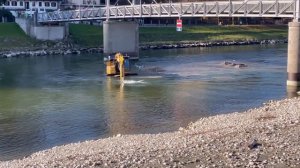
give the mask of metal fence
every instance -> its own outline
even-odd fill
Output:
[[[142,4],[134,5],[112,6],[110,5],[106,7],[78,9],[76,10],[58,11],[38,14],[38,22],[67,22],[71,21],[94,20],[116,19],[133,18],[168,18],[175,17],[179,18],[186,17],[256,17],[289,18],[298,18],[299,0],[246,0],[232,1],[228,1],[202,2],[176,3],[162,3]]]

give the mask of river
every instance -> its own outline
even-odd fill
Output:
[[[136,65],[139,75],[125,78],[127,82],[124,87],[120,87],[118,79],[106,77],[104,73],[103,55],[95,54],[55,56],[0,59],[0,160],[8,160],[23,157],[37,151],[68,143],[76,142],[106,137],[121,134],[157,133],[176,130],[180,127],[185,127],[189,123],[203,117],[232,112],[241,111],[260,106],[264,102],[273,99],[281,99],[286,97],[286,61],[287,49],[286,45],[244,46],[158,50],[141,51],[139,60]],[[246,68],[224,67],[223,61],[239,62],[246,64]]]

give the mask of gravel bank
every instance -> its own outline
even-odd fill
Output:
[[[88,48],[76,46],[70,43],[58,42],[55,46],[47,47],[47,45],[40,48],[29,48],[19,49],[8,51],[0,51],[0,58],[23,57],[43,56],[52,55],[71,55],[69,54],[77,55],[87,53],[103,53],[103,48],[99,47],[100,48]],[[147,50],[168,49],[189,48],[202,47],[206,47],[227,46],[231,46],[254,45],[270,45],[283,44],[288,42],[288,40],[256,40],[234,41],[226,41],[204,42],[182,42],[174,44],[152,44],[140,45],[140,50]]]
[[[25,167],[300,167],[300,98],[295,98],[278,101],[270,101],[260,108],[255,109],[251,109],[245,112],[220,115],[201,119],[185,128],[180,128],[177,132],[149,135],[119,135],[109,138],[65,145],[36,153],[27,158],[5,162],[0,162],[0,167],[6,168]]]

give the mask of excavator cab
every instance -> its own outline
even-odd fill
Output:
[[[124,78],[124,76],[133,75],[137,75],[136,73],[130,72],[131,68],[130,67],[130,61],[129,56],[124,56],[124,55],[120,53],[117,53],[113,56],[107,56],[109,57],[105,59],[104,62],[106,66],[106,75],[109,76],[119,76],[120,78]]]

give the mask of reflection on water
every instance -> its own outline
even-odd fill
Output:
[[[248,46],[238,47],[223,47],[163,50],[151,50],[141,52],[141,58],[137,65],[140,75],[126,78],[125,86],[121,87],[118,79],[104,76],[104,67],[102,56],[96,55],[38,57],[28,58],[0,59],[0,159],[5,160],[25,156],[36,151],[67,143],[110,136],[118,134],[155,133],[175,130],[201,117],[236,111],[240,111],[257,106],[270,99],[279,99],[286,96],[286,46]],[[224,61],[243,62],[249,67],[241,69],[223,66]]]
[[[287,96],[288,98],[292,98],[300,96],[300,87],[298,86],[299,87],[295,86],[287,86]]]

